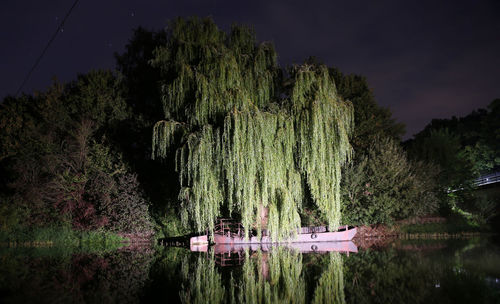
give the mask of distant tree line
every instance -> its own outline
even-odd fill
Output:
[[[216,216],[232,216],[242,220],[249,226],[257,227],[263,207],[269,208],[269,225],[284,228],[304,224],[363,224],[392,223],[399,219],[436,213],[448,200],[446,189],[456,187],[481,172],[498,165],[498,99],[492,103],[489,110],[480,110],[462,119],[434,121],[403,148],[400,142],[405,128],[393,119],[390,110],[379,106],[365,78],[357,75],[346,75],[311,58],[302,64],[283,69],[277,65],[276,54],[270,43],[258,44],[253,30],[235,25],[228,34],[218,29],[211,19],[174,20],[166,30],[154,31],[136,29],[124,52],[116,55],[117,71],[92,71],[65,85],[56,81],[45,91],[18,97],[7,96],[0,105],[0,229],[5,232],[25,227],[69,226],[77,230],[102,229],[117,232],[151,233],[155,230],[161,235],[177,235],[208,227]]]
[[[430,164],[438,168],[438,174],[433,181],[437,186],[437,192],[440,197],[440,207],[442,213],[447,214],[454,210],[462,212],[480,222],[486,222],[498,214],[499,196],[494,194],[486,195],[475,190],[474,180],[481,175],[500,170],[500,99],[495,99],[484,109],[478,109],[463,117],[447,119],[434,119],[420,132],[404,144],[411,158]]]

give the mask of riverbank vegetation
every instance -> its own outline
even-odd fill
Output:
[[[128,239],[122,237],[114,233],[102,230],[79,231],[68,227],[38,227],[31,229],[24,227],[15,227],[18,228],[8,231],[4,231],[0,232],[0,246],[17,247],[64,247],[66,251],[70,252],[82,250],[85,252],[107,250],[120,248],[128,243]]]
[[[399,220],[421,216],[458,214],[479,225],[487,225],[498,211],[498,202],[490,195],[477,195],[470,180],[499,165],[498,122],[499,100],[493,101],[487,110],[479,110],[462,119],[434,121],[411,141],[401,144],[404,127],[393,119],[390,110],[379,106],[365,78],[358,75],[348,75],[313,58],[289,67],[280,67],[272,43],[258,43],[253,30],[236,25],[227,33],[219,29],[211,19],[190,18],[173,20],[166,30],[152,31],[137,28],[123,53],[116,55],[116,71],[91,71],[68,83],[55,82],[47,90],[30,95],[6,96],[0,106],[0,234],[3,241],[54,241],[67,238],[60,231],[68,232],[67,242],[93,235],[130,234],[176,236],[212,228],[216,217],[232,217],[242,221],[247,229],[269,228],[275,238],[280,238],[299,225],[327,225],[333,228],[343,224],[359,225],[392,224]]]

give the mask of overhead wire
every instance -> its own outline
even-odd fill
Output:
[[[19,96],[18,95],[24,86],[31,76],[34,71],[37,67],[41,60],[44,56],[50,46],[57,36],[59,32],[63,29],[65,23],[71,14],[73,10],[76,6],[78,4],[79,0],[75,0],[71,7],[68,11],[56,30],[48,42],[40,55],[37,59],[32,67],[26,76],[16,92],[15,96]]]

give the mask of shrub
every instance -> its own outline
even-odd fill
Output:
[[[153,227],[152,220],[148,212],[148,205],[139,187],[136,174],[126,173],[117,177],[117,192],[111,201],[103,206],[104,210],[103,214],[107,217],[109,221],[108,228],[113,231],[122,232],[150,232]]]
[[[434,212],[437,206],[437,200],[433,191],[434,185],[432,181],[436,173],[435,168],[419,163],[409,162],[400,145],[387,138],[379,138],[372,146],[367,155],[360,155],[354,163],[344,169],[344,178],[342,184],[343,210],[343,223],[357,225],[362,224],[391,223],[395,220]]]

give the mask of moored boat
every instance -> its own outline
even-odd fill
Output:
[[[348,241],[353,239],[357,232],[356,227],[343,226],[338,228],[336,231],[328,231],[326,227],[322,226],[316,227],[303,227],[298,230],[296,234],[288,239],[283,240],[279,242],[271,240],[268,231],[263,230],[261,236],[252,235],[248,237],[244,237],[244,230],[240,223],[236,223],[232,221],[221,219],[215,227],[213,238],[213,242],[216,244],[259,244],[282,243],[314,243],[325,242]],[[201,246],[208,245],[209,241],[208,235],[203,235],[190,238],[190,246]]]

